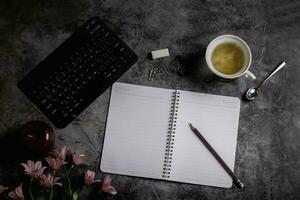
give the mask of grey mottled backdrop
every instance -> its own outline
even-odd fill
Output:
[[[48,121],[16,87],[18,81],[62,42],[81,24],[91,16],[97,15],[123,39],[139,55],[139,61],[119,79],[123,82],[166,88],[179,88],[185,90],[241,97],[244,91],[267,75],[280,60],[285,60],[288,66],[266,84],[257,100],[250,103],[242,102],[241,109],[235,170],[247,187],[242,191],[236,188],[226,189],[122,176],[112,175],[114,185],[119,189],[119,195],[111,199],[268,199],[297,199],[300,195],[300,84],[299,80],[300,72],[300,2],[295,0],[286,1],[282,0],[271,1],[253,0],[172,0],[165,1],[151,0],[132,0],[128,1],[108,0],[104,1],[90,0],[29,0],[25,1],[15,0],[1,0],[0,5],[0,134],[6,136],[26,122],[37,119]],[[226,82],[194,73],[197,70],[190,59],[196,55],[201,60],[206,46],[213,38],[222,34],[235,34],[246,40],[252,50],[253,62],[251,69],[257,76],[257,81],[253,82],[243,78],[230,82]],[[66,144],[87,154],[92,168],[98,169],[100,159],[110,91],[108,90],[66,128],[56,131],[56,148]],[[13,152],[17,147],[9,146],[1,149],[0,168],[0,183],[10,183],[18,179],[20,173],[15,170],[22,169],[15,162]],[[151,50],[168,47],[172,56],[155,62],[147,59],[147,55]],[[148,81],[149,64],[165,64],[168,72],[159,72],[153,81]],[[186,61],[188,68],[184,76],[178,76],[173,61],[176,56],[180,56]],[[198,69],[204,69],[205,65],[201,61]]]

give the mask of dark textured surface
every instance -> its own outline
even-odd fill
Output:
[[[244,192],[235,188],[225,189],[113,175],[113,182],[120,192],[116,199],[287,199],[297,199],[300,195],[300,85],[300,56],[300,4],[297,0],[285,1],[281,0],[271,1],[224,0],[213,1],[199,0],[145,1],[140,0],[122,1],[114,0],[100,1],[92,0],[88,1],[82,0],[43,1],[37,0],[22,1],[12,0],[2,0],[0,6],[0,135],[10,134],[26,122],[34,119],[47,120],[16,87],[17,82],[41,60],[70,35],[78,25],[91,16],[97,15],[134,49],[140,59],[128,72],[121,77],[120,81],[137,84],[168,88],[179,88],[185,90],[241,97],[244,91],[267,75],[280,60],[286,60],[288,67],[280,72],[266,84],[257,100],[250,103],[242,103],[241,108],[235,171],[246,184]],[[253,82],[243,78],[230,82],[225,82],[198,75],[190,59],[194,55],[202,56],[206,46],[214,37],[227,33],[234,34],[243,38],[250,46],[253,56],[253,62],[251,69],[257,76],[257,81]],[[103,94],[67,128],[56,131],[56,146],[59,147],[64,144],[77,148],[89,156],[89,160],[93,168],[98,168],[102,146],[109,96],[109,89]],[[20,167],[12,163],[16,160],[11,152],[8,157],[6,152],[16,150],[13,145],[4,148],[8,150],[4,152],[2,141],[0,169],[0,183],[15,181],[19,174],[14,170]],[[154,62],[147,59],[147,53],[152,50],[169,47],[171,57]],[[188,69],[184,76],[177,76],[173,61],[177,55],[187,59]],[[148,81],[149,65],[155,63],[165,63],[168,72],[159,72],[153,81]],[[200,68],[206,67],[202,62]]]

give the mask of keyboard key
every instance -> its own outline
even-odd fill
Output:
[[[60,46],[49,56],[42,62],[22,80],[18,84],[19,88],[31,99],[33,100],[41,110],[58,128],[62,128],[67,125],[114,82],[128,69],[136,62],[137,58],[136,54],[128,48],[126,44],[122,41],[98,18],[94,17],[86,22],[82,27],[65,42]]]

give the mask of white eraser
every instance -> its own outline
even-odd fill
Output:
[[[168,48],[166,48],[164,49],[156,50],[151,52],[152,58],[152,59],[156,59],[160,58],[167,57],[169,56],[169,52]]]

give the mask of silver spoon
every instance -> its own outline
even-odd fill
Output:
[[[271,77],[286,65],[287,64],[283,61],[281,61],[277,66],[263,81],[256,87],[252,87],[248,89],[245,95],[246,99],[252,101],[250,100],[254,100],[258,95],[259,88]]]

